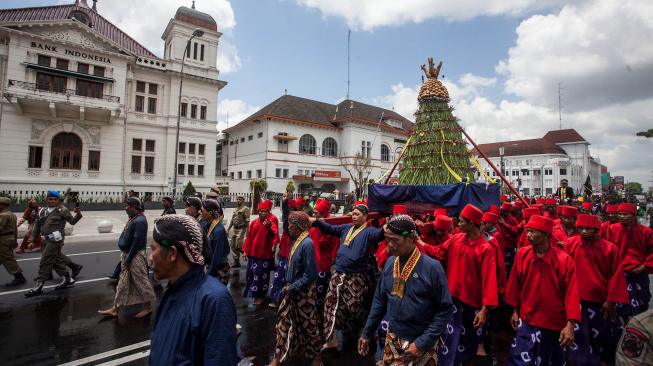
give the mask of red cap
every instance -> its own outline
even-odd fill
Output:
[[[501,210],[504,210],[510,212],[512,209],[512,205],[508,202],[503,202],[501,206]]]
[[[513,207],[517,209],[523,209],[525,207],[524,203],[520,200],[513,202]]]
[[[299,197],[295,199],[295,206],[299,205],[306,206],[306,202],[303,198]]]
[[[601,222],[598,216],[586,214],[580,214],[577,216],[576,223],[576,227],[586,227],[590,228],[599,229],[601,225]]]
[[[271,210],[272,206],[272,202],[270,200],[266,200],[258,204],[257,209],[258,207],[258,210],[264,209],[265,210]]]
[[[501,195],[500,197],[500,201],[509,201],[509,198],[505,195]]]
[[[448,213],[446,208],[436,208],[433,213],[434,216],[436,217],[440,215],[448,216],[447,215]]]
[[[466,219],[478,225],[482,222],[483,213],[480,209],[475,206],[471,204],[467,204],[462,210],[460,215]]]
[[[630,213],[633,215],[637,215],[637,208],[634,204],[630,203],[620,203],[617,210],[619,212],[623,212]]]
[[[533,215],[529,220],[525,227],[527,229],[532,229],[550,234],[551,234],[554,225],[554,221],[539,215]]]
[[[537,199],[536,200],[536,204],[543,204],[547,201],[546,200],[545,198],[539,198]]]
[[[566,206],[557,206],[556,209],[556,213],[559,215],[561,215],[564,207]]]
[[[486,212],[483,214],[482,221],[484,222],[488,222],[493,224],[497,224],[498,220],[498,216],[495,214],[491,212]]]
[[[435,220],[433,224],[434,229],[437,230],[447,231],[450,230],[451,226],[452,220],[451,218],[445,215],[438,215]]]
[[[608,204],[606,208],[606,213],[617,213],[619,205],[617,204]]]
[[[557,205],[557,202],[555,198],[547,198],[545,201],[545,205],[554,206],[552,205]]]
[[[522,215],[524,219],[528,218],[535,215],[539,215],[540,213],[540,212],[539,208],[535,207],[528,207],[523,210]]]
[[[590,202],[583,202],[581,207],[584,209],[589,209],[590,211],[593,207],[592,203]]]
[[[329,200],[325,199],[321,199],[316,202],[315,206],[315,210],[319,212],[323,217],[327,217],[329,214],[331,206],[331,202]]]
[[[399,204],[397,204],[393,206],[393,215],[407,214],[408,212],[407,208],[405,205]]]
[[[563,216],[576,218],[578,215],[578,210],[576,207],[570,206],[563,206],[563,208],[561,212],[562,217]]]
[[[493,214],[499,215],[500,211],[499,207],[496,205],[490,205],[488,208],[488,212],[495,213]]]
[[[296,205],[296,203],[295,199],[289,198],[288,200],[287,198],[288,207],[291,209],[295,209]]]

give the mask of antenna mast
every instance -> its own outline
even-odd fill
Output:
[[[559,130],[562,130],[562,82],[558,82],[558,99],[559,119]]]
[[[347,88],[346,99],[349,99],[350,93],[350,48],[351,30],[348,30],[347,49]]]

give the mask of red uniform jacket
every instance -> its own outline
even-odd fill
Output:
[[[581,321],[580,304],[575,272],[575,266],[573,258],[558,248],[551,246],[548,252],[542,257],[537,256],[533,247],[529,245],[518,250],[510,276],[506,292],[506,302],[519,310],[520,319],[530,325],[556,331],[562,330],[568,320]]]
[[[446,263],[448,284],[451,295],[468,305],[477,308],[484,306],[498,306],[497,275],[497,260],[495,247],[487,241],[483,235],[470,241],[465,233],[454,234],[447,242],[435,248],[435,258]]]
[[[499,294],[504,294],[507,283],[507,274],[505,262],[505,258],[504,249],[500,242],[496,237],[491,234],[488,234],[490,238],[488,241],[494,247],[496,251],[497,261],[497,287]],[[493,234],[498,233],[497,229]]]
[[[553,238],[556,245],[560,248],[562,248],[564,244],[569,237],[569,236],[565,230],[562,223],[560,221],[558,224],[554,224],[551,237]],[[578,231],[574,229],[574,231],[571,235],[571,237],[574,237],[579,235]]]
[[[612,243],[602,239],[598,239],[591,243],[584,242],[580,236],[575,236],[568,239],[565,243],[565,249],[575,261],[580,299],[598,303],[609,301],[626,304],[630,303],[625,275],[621,268],[618,248]]]
[[[610,225],[608,231],[607,240],[617,245],[620,251],[620,257],[622,261],[622,266],[625,271],[630,271],[641,265],[645,265],[649,274],[653,273],[653,229],[639,224],[632,227],[628,228],[620,223]]]
[[[260,259],[273,259],[273,250],[275,243],[279,241],[278,234],[278,225],[274,224],[273,220],[269,220],[273,223],[268,230],[260,219],[259,217],[250,223],[249,231],[247,233],[243,246],[244,255],[254,257]]]
[[[321,231],[316,227],[311,227],[309,230],[310,235],[313,242],[315,254],[316,258],[315,257],[318,272],[329,272],[331,267],[334,262],[336,253],[337,253],[340,243],[340,237],[329,235]]]

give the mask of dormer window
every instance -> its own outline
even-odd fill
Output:
[[[77,10],[75,10],[70,13],[70,18],[74,20],[78,21],[90,27],[92,26],[90,19],[87,14],[86,15],[83,11]]]

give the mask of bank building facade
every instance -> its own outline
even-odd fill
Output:
[[[180,7],[163,30],[163,57],[159,57],[101,16],[95,5],[79,0],[73,4],[19,9],[0,9],[0,192],[11,196],[22,197],[41,194],[47,189],[76,192],[84,199],[121,199],[124,191],[133,190],[153,200],[171,192],[176,169],[178,193],[189,180],[199,190],[214,185],[218,92],[227,84],[220,80],[216,63],[220,34],[214,18],[193,8]],[[180,99],[180,82],[183,76],[183,86]],[[178,114],[179,118],[179,136],[177,140]]]

